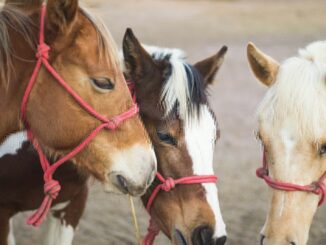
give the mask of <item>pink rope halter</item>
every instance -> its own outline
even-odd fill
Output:
[[[46,12],[46,4],[44,1],[41,8],[39,41],[37,52],[36,54],[37,62],[27,87],[22,101],[21,108],[22,120],[27,130],[27,134],[29,139],[33,144],[38,153],[44,174],[44,189],[45,197],[40,207],[27,221],[28,224],[35,226],[40,226],[44,220],[51,206],[53,200],[56,199],[61,188],[59,182],[53,179],[53,175],[57,168],[80,152],[91,142],[102,129],[116,130],[124,121],[136,115],[139,111],[138,106],[134,103],[130,109],[110,119],[103,116],[97,112],[78,95],[64,80],[55,70],[48,61],[50,48],[44,41],[44,28]],[[86,137],[82,143],[81,143],[66,155],[51,165],[48,161],[42,149],[30,128],[26,116],[26,109],[29,97],[35,83],[37,75],[42,65],[48,70],[48,71],[67,92],[73,97],[76,102],[92,116],[101,121],[101,124],[97,127]]]
[[[192,176],[184,177],[174,180],[173,178],[169,177],[165,179],[161,174],[157,172],[156,176],[161,183],[161,184],[157,185],[154,190],[151,194],[146,206],[146,210],[147,210],[149,214],[154,201],[157,196],[161,190],[168,192],[175,188],[178,185],[200,184],[203,183],[216,183],[218,179],[218,177],[214,175],[210,175]],[[152,245],[157,235],[159,234],[160,230],[158,226],[155,222],[151,216],[147,233],[142,242],[142,245]]]
[[[266,152],[264,149],[263,158],[263,166],[257,169],[256,172],[257,177],[262,178],[270,187],[278,190],[287,191],[297,191],[310,192],[321,196],[318,206],[320,206],[325,201],[326,195],[326,185],[323,183],[326,179],[326,171],[317,182],[313,182],[312,184],[308,185],[303,185],[305,186],[290,183],[286,183],[273,180],[269,175],[268,163],[267,162],[266,156]]]

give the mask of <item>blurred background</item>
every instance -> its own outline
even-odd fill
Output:
[[[211,96],[210,100],[221,128],[221,137],[215,150],[215,170],[221,179],[218,184],[220,202],[228,233],[228,244],[258,244],[260,230],[264,223],[268,200],[268,188],[263,182],[255,177],[255,169],[261,165],[261,149],[253,134],[256,128],[255,111],[266,90],[252,75],[246,60],[246,44],[252,40],[256,45],[279,61],[296,54],[298,49],[313,41],[326,39],[326,0],[231,0],[227,1],[167,0],[88,0],[83,3],[104,20],[119,46],[126,28],[131,26],[137,36],[143,43],[160,46],[175,47],[185,50],[191,63],[215,54],[223,44],[230,47],[224,63],[210,92]],[[81,245],[136,244],[128,201],[127,197],[105,194],[97,183],[93,183],[86,212],[76,234],[74,244]],[[318,245],[326,245],[326,204],[318,210],[311,229],[309,244]],[[23,218],[27,215],[21,215],[15,222],[15,230],[18,244],[38,244],[39,239],[38,232],[26,226]],[[137,210],[142,232],[144,235],[147,227],[148,217],[139,200],[136,200]],[[169,244],[168,240],[161,234],[156,244]]]

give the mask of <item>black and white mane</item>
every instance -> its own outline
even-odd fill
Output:
[[[162,89],[161,98],[161,102],[165,110],[165,114],[176,113],[183,119],[199,116],[200,109],[201,105],[207,105],[207,96],[203,78],[196,68],[186,62],[186,57],[183,51],[176,49],[161,48],[143,45],[144,47],[155,61],[164,61],[168,63],[165,73],[165,83]]]

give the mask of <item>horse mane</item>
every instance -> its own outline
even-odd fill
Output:
[[[143,45],[144,47],[154,60],[168,62],[169,66],[167,71],[165,71],[166,76],[166,80],[161,93],[161,103],[165,111],[165,115],[168,115],[172,113],[176,113],[183,119],[187,119],[200,116],[200,109],[202,104],[207,104],[207,97],[205,88],[203,78],[196,68],[186,62],[186,57],[184,51],[177,49],[161,48]]]
[[[14,57],[21,59],[15,55],[12,49],[10,37],[9,33],[9,29],[12,28],[22,36],[22,40],[26,40],[33,50],[36,50],[37,40],[37,35],[35,35],[35,28],[38,28],[29,17],[22,10],[17,7],[20,3],[10,3],[3,7],[0,12],[0,84],[7,89],[12,76],[14,73],[12,59]],[[116,45],[109,31],[101,20],[95,17],[85,8],[80,8],[81,13],[93,24],[97,32],[97,39],[99,48],[98,52],[100,58],[105,58],[107,62],[117,74],[120,67],[120,62]],[[35,0],[27,0],[25,6],[29,4],[35,4]]]
[[[122,65],[121,66],[121,61],[117,45],[112,36],[111,33],[106,26],[102,20],[95,15],[90,12],[87,8],[83,6],[83,7],[80,8],[81,13],[92,23],[95,28],[97,32],[97,40],[99,48],[98,52],[99,56],[100,59],[105,58],[108,64],[116,75],[120,73]]]
[[[0,81],[3,86],[7,88],[13,72],[12,56],[14,55],[12,49],[11,42],[9,34],[9,28],[13,29],[21,35],[24,40],[35,50],[37,37],[33,37],[33,33],[32,29],[35,27],[29,17],[27,16],[21,11],[19,9],[12,6],[4,6],[0,12],[0,77]]]
[[[299,137],[312,140],[317,143],[324,132],[326,121],[326,45],[326,41],[309,44],[305,49],[301,49],[298,56],[287,59],[281,64],[277,78],[273,86],[269,89],[258,110],[261,119],[270,121],[274,125],[287,120],[291,120],[297,124],[297,128],[293,128],[298,132]]]

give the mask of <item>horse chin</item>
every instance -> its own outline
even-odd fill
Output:
[[[131,182],[129,181],[120,174],[118,173],[113,172],[108,175],[108,179],[103,183],[105,191],[110,193],[121,194],[128,194],[134,196],[140,196],[144,195],[148,186],[149,185],[136,186]]]

